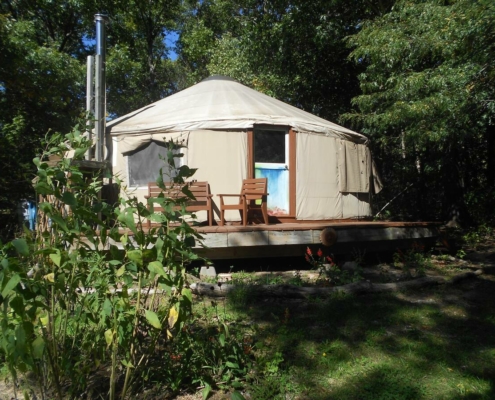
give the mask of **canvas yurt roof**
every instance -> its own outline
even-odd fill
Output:
[[[366,137],[353,131],[323,119],[245,86],[230,78],[216,75],[208,78],[193,86],[112,121],[107,124],[107,130],[113,136],[180,132],[198,130],[218,130],[249,129],[257,125],[274,125],[289,126],[299,132],[312,132],[344,139],[363,144],[367,142]]]

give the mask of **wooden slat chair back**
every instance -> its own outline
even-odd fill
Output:
[[[220,225],[225,225],[225,210],[237,210],[241,213],[242,223],[245,227],[247,225],[248,215],[250,211],[257,210],[261,210],[265,224],[268,224],[267,199],[268,194],[267,191],[267,178],[258,178],[254,179],[244,179],[243,182],[240,194],[219,194],[220,202]],[[240,201],[236,204],[225,204],[224,197],[238,197]],[[261,205],[256,204],[257,200],[261,200]]]
[[[158,197],[162,192],[166,198],[167,197],[176,200],[183,198],[187,199],[185,205],[186,205],[185,209],[189,212],[201,211],[203,210],[207,211],[209,227],[213,225],[213,218],[212,195],[211,196],[208,182],[195,182],[187,182],[188,188],[195,198],[195,200],[188,198],[182,191],[182,187],[185,185],[170,183],[172,182],[164,182],[165,190],[161,190],[155,182],[148,183],[148,195],[144,198]],[[152,211],[158,212],[162,212],[164,211],[160,204],[154,203],[152,205]],[[152,224],[151,220],[148,220],[148,228],[151,228]],[[177,210],[182,209],[181,205],[173,208]]]

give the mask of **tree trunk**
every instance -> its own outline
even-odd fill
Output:
[[[495,125],[489,125],[486,130],[487,154],[487,169],[486,171],[487,187],[495,187]]]
[[[456,228],[467,223],[468,221],[468,213],[464,201],[464,187],[461,175],[459,169],[459,161],[460,157],[458,149],[459,144],[458,142],[459,138],[454,138],[453,143],[445,160],[446,163],[443,170],[444,192],[444,214],[446,217],[447,222],[446,227]]]

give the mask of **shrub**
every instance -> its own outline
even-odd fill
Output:
[[[397,251],[393,256],[395,266],[403,269],[405,273],[411,276],[414,270],[415,276],[426,276],[426,270],[432,268],[432,264],[430,254],[427,252],[425,252],[424,246],[416,242],[406,251],[402,251],[401,249],[397,249]]]
[[[87,388],[103,386],[100,392],[109,392],[112,400],[119,394],[123,398],[129,393],[160,380],[173,391],[186,383],[209,385],[214,379],[198,360],[197,324],[192,316],[192,292],[185,284],[187,263],[198,258],[190,246],[191,239],[202,239],[183,219],[184,212],[175,212],[174,207],[181,202],[160,196],[147,200],[162,204],[165,213],[154,213],[132,196],[120,197],[115,205],[101,199],[102,175],[108,178],[103,171],[90,172],[81,170],[78,162],[91,145],[76,128],[62,141],[57,135],[49,141],[45,152],[34,161],[38,170],[34,188],[40,198],[38,227],[35,233],[28,233],[0,248],[1,316],[1,349],[7,366],[15,382],[19,372],[33,371],[42,391],[52,390],[57,398],[81,396],[92,398],[100,395],[88,392]],[[221,376],[233,376],[243,370],[240,348],[226,331],[219,336],[218,344],[207,347],[212,361],[223,370]],[[195,172],[183,165],[177,172],[174,182],[179,186]],[[158,222],[158,226],[148,231],[142,229],[148,219]],[[74,151],[74,159],[62,158],[69,147]],[[170,151],[165,161],[173,165],[174,153]],[[54,163],[46,161],[55,155],[60,161]],[[163,186],[161,170],[156,184]],[[100,374],[103,365],[110,372]],[[120,181],[114,178],[120,194]],[[93,381],[102,375],[103,383]]]

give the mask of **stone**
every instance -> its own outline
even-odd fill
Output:
[[[356,262],[352,261],[348,261],[344,263],[341,269],[343,270],[341,271],[347,271],[352,273],[357,271],[358,269],[358,265]]]
[[[199,273],[200,278],[216,278],[217,276],[216,270],[214,266],[202,266]]]
[[[219,273],[217,276],[217,281],[220,282],[227,282],[232,280],[232,274],[230,273]]]

